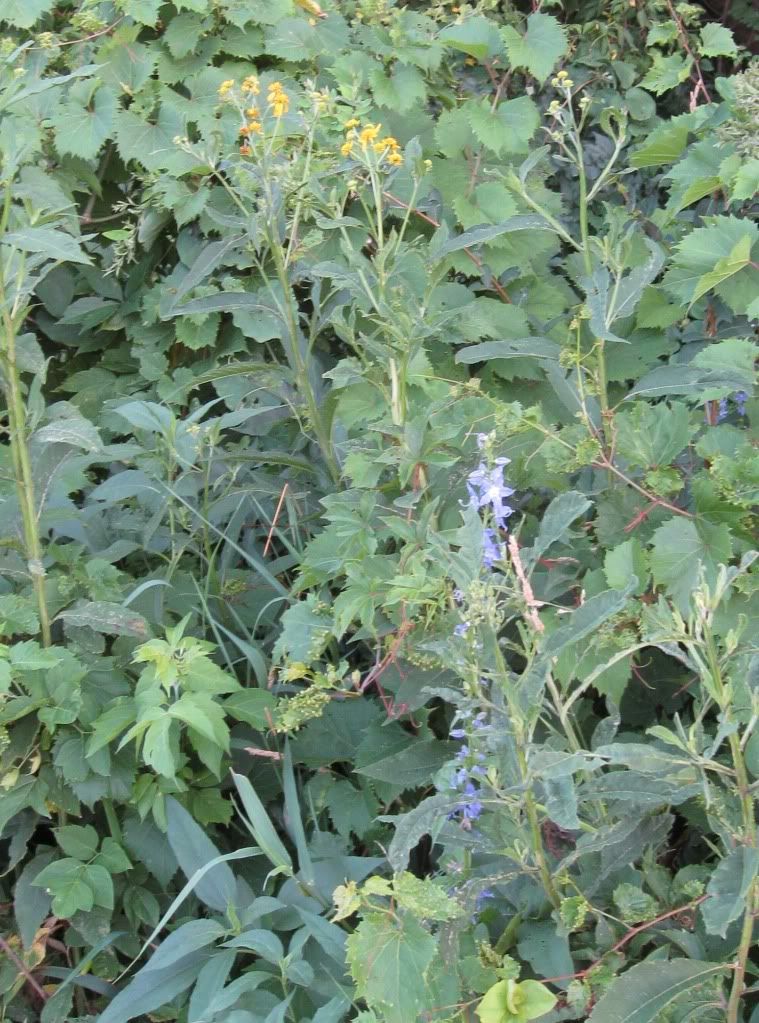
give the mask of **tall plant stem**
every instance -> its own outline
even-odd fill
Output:
[[[726,1014],[726,1023],[738,1023],[744,986],[745,973],[754,933],[754,920],[758,899],[757,883],[755,879],[747,895],[742,927]],[[756,827],[753,798],[749,789],[749,780],[742,747],[737,733],[733,732],[728,738],[740,801],[745,844],[752,847],[756,846]],[[728,710],[728,702],[715,642],[710,627],[705,632],[705,644],[707,659],[716,694],[725,714]]]
[[[18,313],[9,309],[2,271],[0,266],[0,307],[2,311],[2,342],[0,346],[9,424],[9,437],[15,482],[22,522],[27,563],[36,599],[43,645],[51,646],[50,620],[45,589],[45,577],[42,546],[39,535],[34,483],[31,465],[26,424],[26,411],[17,359],[16,343],[18,324],[21,318]],[[10,193],[8,189],[0,227],[0,236],[4,233],[9,213]]]
[[[581,243],[585,272],[590,278],[593,268],[590,247],[590,238],[588,212],[589,201],[583,149],[578,132],[576,143],[578,162],[579,184],[579,212]],[[609,415],[608,392],[608,379],[605,355],[605,343],[603,339],[596,337],[597,367],[597,383],[602,416],[602,429],[605,437],[605,428]]]

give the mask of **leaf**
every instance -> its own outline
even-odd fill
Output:
[[[272,864],[290,874],[293,873],[293,865],[288,852],[278,835],[259,797],[249,780],[242,775],[232,772],[232,776],[240,796],[245,814],[245,822],[256,842]]]
[[[124,1023],[138,1016],[143,1016],[167,1004],[179,994],[191,986],[207,961],[207,953],[200,951],[191,954],[162,970],[144,968],[136,974],[132,981],[109,1003],[98,1018],[98,1023]]]
[[[130,636],[145,640],[150,635],[147,621],[140,614],[126,609],[122,605],[106,601],[82,602],[75,607],[59,613],[56,620],[61,620],[69,625],[79,628],[88,628],[95,632],[111,635]]]
[[[610,617],[623,609],[627,603],[631,590],[627,588],[623,590],[610,589],[591,597],[576,610],[569,615],[568,622],[549,635],[544,645],[544,653],[548,656],[554,656],[562,650],[584,638]]]
[[[192,920],[183,924],[174,931],[161,943],[143,968],[144,972],[167,969],[181,959],[189,954],[212,944],[225,934],[225,930],[216,920]]]
[[[706,888],[707,900],[700,906],[707,932],[726,938],[728,924],[742,916],[746,908],[746,899],[759,870],[759,852],[756,848],[740,845],[728,853],[721,861],[712,875]]]
[[[755,297],[759,281],[759,270],[750,265],[734,266],[759,243],[759,226],[751,220],[724,215],[703,218],[704,225],[686,234],[678,246],[672,265],[663,279],[664,286],[676,297],[690,305],[695,301],[699,288],[703,288],[705,275],[716,274],[707,283],[737,314],[744,314]],[[722,268],[718,273],[718,264]]]
[[[681,56],[677,53],[665,57],[656,50],[653,54],[652,63],[647,73],[639,84],[643,88],[660,95],[676,87],[688,78],[692,64],[692,58]]]
[[[541,216],[534,214],[525,214],[512,217],[499,224],[483,224],[471,228],[461,234],[445,240],[436,235],[430,245],[430,259],[439,260],[453,252],[487,243],[495,238],[505,234],[526,230],[553,230]]]
[[[721,56],[735,57],[739,52],[732,31],[722,24],[711,22],[702,26],[700,33],[699,46],[700,55],[712,57]]]
[[[232,247],[238,245],[241,240],[242,236],[233,236],[220,241],[207,244],[201,250],[176,289],[172,290],[170,304],[163,317],[167,319],[177,315],[177,305],[182,298],[200,284],[220,265]]]
[[[88,861],[95,855],[99,842],[98,832],[91,826],[67,825],[56,829],[55,833],[57,843],[66,855],[82,861]]]
[[[539,124],[539,113],[534,103],[527,95],[500,103],[496,111],[492,111],[488,101],[467,103],[466,108],[471,128],[480,142],[499,157],[504,153],[526,153],[529,147],[529,143]]]
[[[86,86],[74,96],[73,89],[67,99],[55,113],[51,119],[55,132],[55,145],[60,154],[74,155],[84,160],[94,159],[102,146],[112,133],[118,102],[115,92],[106,86],[97,87],[92,100],[88,97],[92,91],[91,87]]]
[[[410,788],[423,783],[438,770],[455,753],[455,744],[443,741],[431,739],[408,743],[404,737],[402,748],[392,748],[360,747],[355,768],[356,773],[405,788]]]
[[[388,859],[394,871],[399,872],[407,867],[409,855],[423,837],[428,834],[434,837],[438,826],[444,822],[446,815],[457,807],[460,800],[458,796],[439,793],[426,798],[394,820],[395,832],[388,851]]]
[[[186,809],[170,796],[166,801],[166,811],[169,843],[185,876],[189,879],[206,864],[219,856],[218,851],[202,829],[193,819]],[[223,912],[234,902],[236,885],[234,876],[227,863],[219,863],[197,882],[195,889],[197,896],[211,908]]]
[[[272,931],[261,929],[249,929],[225,943],[224,948],[242,948],[250,950],[275,965],[281,963],[284,957],[284,951],[281,941]]]
[[[0,20],[18,28],[25,29],[30,29],[42,15],[47,13],[54,7],[54,0],[4,0]]]
[[[293,765],[292,753],[290,743],[286,740],[283,762],[283,786],[285,802],[285,825],[297,849],[299,871],[305,882],[310,885],[314,884],[314,870],[309,851],[302,819]]]
[[[681,612],[687,612],[691,596],[698,586],[702,569],[710,585],[715,581],[718,564],[729,562],[732,551],[731,535],[728,526],[724,523],[717,525],[707,522],[678,517],[669,519],[654,532],[651,566],[655,584],[666,588]]]
[[[82,249],[77,239],[62,231],[47,227],[31,226],[19,231],[6,233],[3,237],[3,241],[12,244],[25,251],[42,254],[46,258],[61,262],[72,262],[90,265],[91,260]]]
[[[436,952],[436,942],[411,915],[400,920],[385,914],[368,913],[349,937],[346,944],[349,966],[359,996],[365,998],[370,1007],[380,1007],[387,1023],[406,1023],[419,1018],[421,1009],[426,1005],[427,986],[424,978]]]
[[[625,400],[641,397],[658,397],[677,394],[701,402],[726,396],[737,390],[753,390],[753,374],[749,377],[743,372],[732,367],[720,368],[701,368],[696,364],[663,366],[645,375],[640,380],[627,395]]]
[[[692,303],[712,289],[716,289],[722,283],[741,271],[751,263],[751,238],[746,234],[735,245],[728,256],[717,261],[713,270],[700,277],[696,285],[691,301]]]
[[[24,950],[30,948],[33,943],[37,931],[43,921],[50,913],[51,897],[44,889],[34,885],[34,880],[44,867],[49,864],[54,854],[52,850],[37,855],[26,865],[16,881],[13,892],[14,914]]]
[[[591,507],[591,501],[584,495],[577,491],[568,491],[557,496],[543,513],[538,534],[531,547],[523,550],[521,556],[526,566],[534,566],[552,544],[565,537],[574,521]]]
[[[62,919],[68,919],[80,910],[89,912],[95,904],[95,893],[86,876],[87,867],[78,860],[70,858],[55,861],[41,871],[32,883],[36,887],[42,887],[52,895],[52,912]]]
[[[182,721],[224,751],[229,753],[229,730],[225,722],[223,709],[209,694],[200,692],[186,692],[175,702],[168,707],[168,714],[172,717]]]
[[[493,21],[481,15],[476,15],[461,22],[448,25],[439,35],[439,39],[447,46],[468,54],[478,60],[482,60],[495,54],[501,46]]]
[[[232,694],[225,700],[223,706],[226,714],[249,725],[260,732],[270,726],[270,714],[276,705],[276,699],[269,690],[248,688]]]
[[[457,351],[455,361],[461,364],[470,364],[496,359],[525,357],[558,361],[560,353],[560,347],[554,342],[547,338],[541,337],[529,337],[510,340],[495,340],[473,345]]]
[[[561,24],[551,15],[535,12],[528,17],[526,34],[522,36],[509,24],[501,30],[511,67],[525,69],[541,83],[547,78],[558,61],[563,57],[567,50],[567,35]]]
[[[650,962],[637,964],[613,982],[597,1003],[589,1018],[588,1023],[652,1023],[660,1018],[662,1011],[677,997],[727,969],[725,965],[689,960],[672,960],[668,962]]]
[[[524,1023],[544,1015],[552,1010],[558,1001],[557,997],[538,981],[528,980],[518,983],[512,979],[498,981],[484,995],[476,1011],[482,1023]]]

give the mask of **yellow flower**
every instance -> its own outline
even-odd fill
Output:
[[[381,127],[379,124],[373,125],[368,123],[365,128],[359,133],[359,140],[362,146],[365,147],[371,143],[373,143],[379,134]]]
[[[276,118],[280,118],[289,111],[289,97],[283,93],[271,104],[273,113]]]
[[[348,139],[341,147],[340,151],[343,157],[348,157],[352,155],[352,142]]]
[[[401,154],[397,152],[392,152],[387,158],[388,163],[394,166],[400,166],[403,162],[403,158]]]
[[[260,111],[257,106],[253,106],[245,110],[246,117],[253,119],[260,117]]]
[[[258,121],[251,121],[247,126],[248,132],[251,134],[262,134],[262,124]]]
[[[360,123],[359,119],[355,118],[352,118],[345,122],[344,127],[345,130],[349,130],[357,127]]]
[[[250,75],[243,80],[242,87],[242,91],[245,93],[249,93],[257,96],[260,92],[260,86],[258,78],[256,75]]]
[[[375,151],[379,153],[388,149],[395,153],[400,148],[398,142],[394,137],[388,136],[375,143],[373,147]]]
[[[218,90],[218,94],[221,99],[225,99],[230,93],[234,87],[235,83],[233,79],[223,81]]]

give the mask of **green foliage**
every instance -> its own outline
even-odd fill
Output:
[[[4,849],[2,1019],[191,1023],[450,1023],[577,1019],[597,1023],[748,1019],[756,960],[759,661],[757,657],[755,321],[759,315],[757,64],[744,58],[751,12],[736,0],[728,27],[687,2],[426,3],[398,0],[126,0],[7,0],[0,8],[0,374],[3,397],[0,576],[0,837]]]

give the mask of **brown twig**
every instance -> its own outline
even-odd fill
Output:
[[[59,42],[55,42],[53,45],[59,48],[66,46],[79,45],[93,40],[109,33],[119,25],[123,21],[125,16],[122,16],[110,25],[96,32],[78,39]],[[35,47],[29,47],[26,52],[48,49],[50,47],[37,46]]]
[[[661,914],[651,920],[629,929],[621,939],[617,942],[600,957],[592,962],[589,966],[582,970],[571,974],[545,978],[544,983],[553,983],[566,980],[583,979],[603,961],[606,957],[619,951],[637,935],[646,930],[665,920],[682,914],[696,907],[706,900],[709,896],[705,894],[687,904]]]
[[[413,213],[432,226],[438,228],[442,225],[436,220],[427,214],[411,206],[396,196],[386,191],[383,191],[383,196],[403,209],[412,211]],[[511,300],[504,288],[496,278],[492,276],[491,284],[494,289],[504,303],[511,304]],[[473,262],[481,273],[483,270],[483,261],[474,253],[469,248],[465,248],[461,251]]]
[[[591,463],[594,468],[605,469],[611,472],[647,499],[653,505],[659,505],[682,517],[693,518],[693,514],[661,498],[642,487],[615,466],[604,454],[602,458]],[[627,525],[632,528],[631,524]],[[650,512],[651,508],[646,513]]]
[[[519,553],[519,549],[516,538],[513,533],[509,533],[507,542],[508,548],[514,568],[522,590],[523,597],[527,606],[525,616],[532,625],[536,632],[544,633],[544,623],[540,620],[537,609],[544,604],[535,599],[531,585],[525,574]]]
[[[698,59],[692,51],[688,38],[687,31],[679,14],[675,9],[671,0],[666,0],[669,13],[676,25],[684,49],[693,62],[696,80],[694,89],[691,94],[690,107],[691,111],[695,109],[699,91],[702,92],[707,103],[711,103],[712,99],[704,81]]]
[[[17,968],[24,977],[28,983],[43,1002],[48,1001],[49,995],[39,983],[28,968],[12,949],[4,938],[0,936],[0,949]]]

